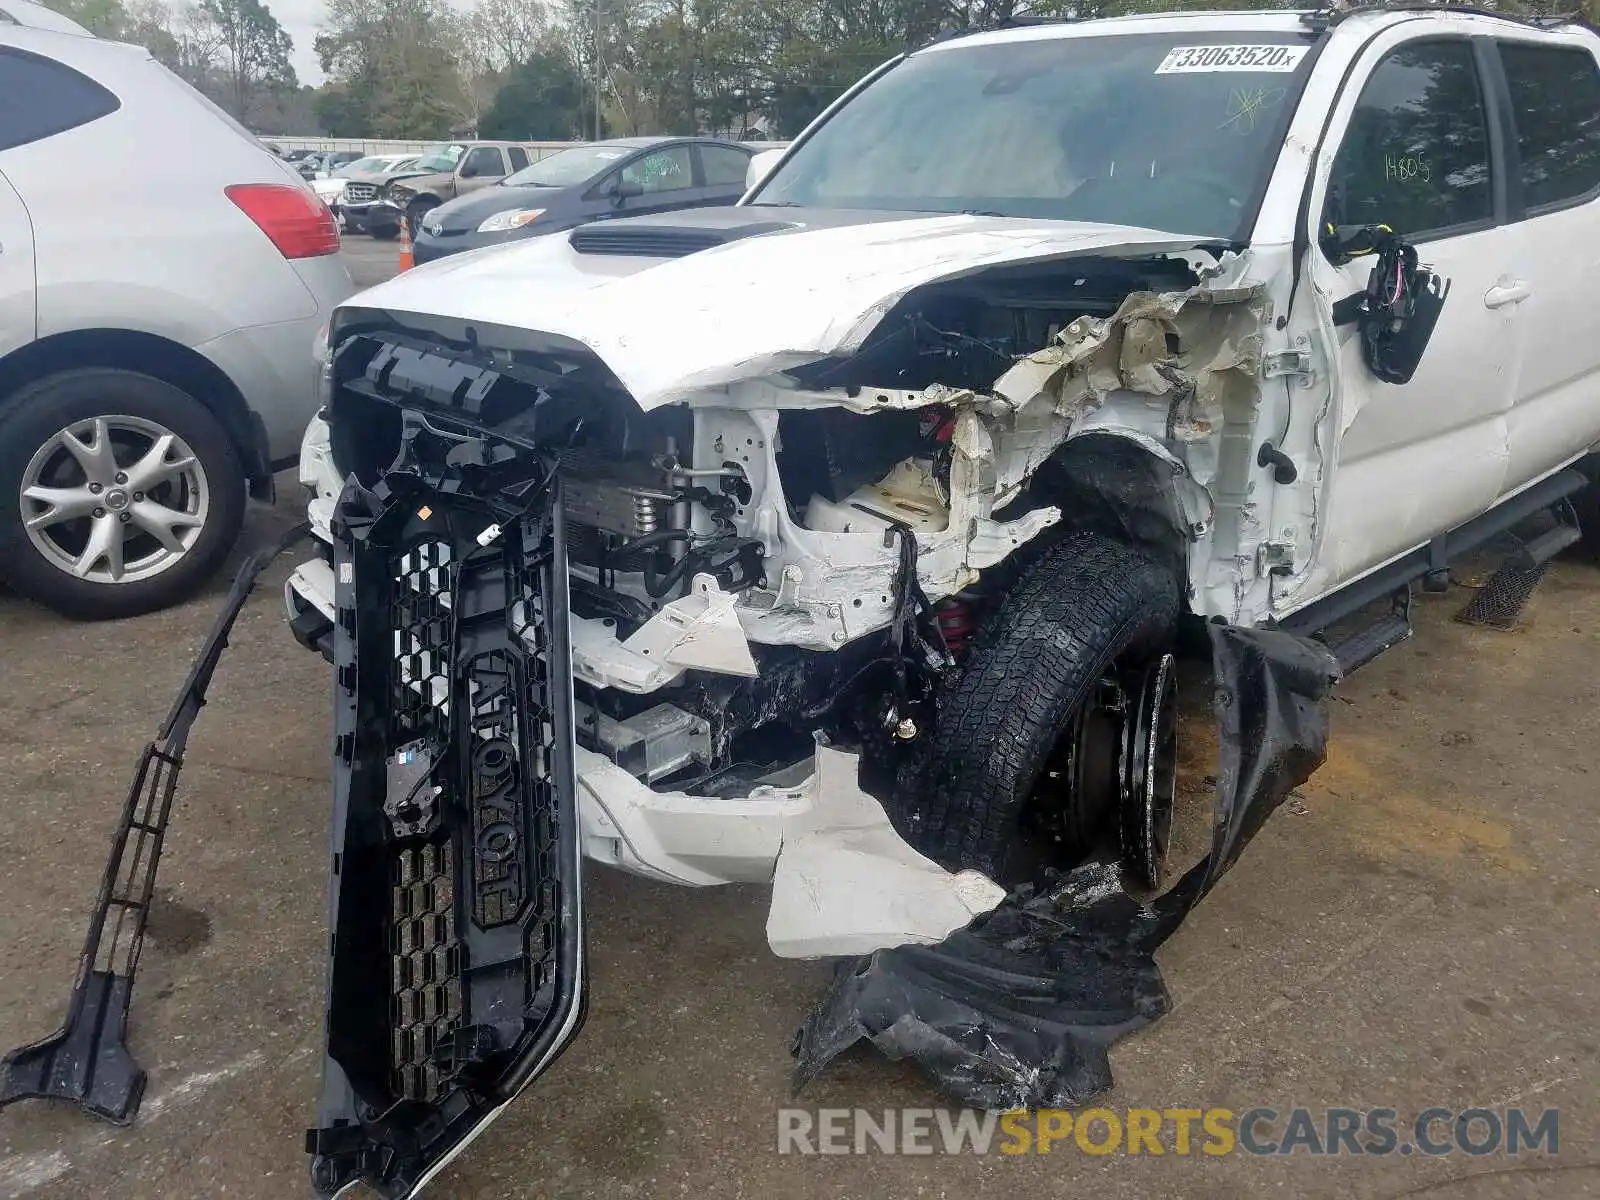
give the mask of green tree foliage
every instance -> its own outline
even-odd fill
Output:
[[[503,73],[498,91],[480,124],[479,132],[482,137],[504,139],[559,140],[583,136],[585,113],[583,84],[565,55],[548,51],[534,53],[526,60]]]
[[[311,104],[321,132],[330,136],[345,138],[369,137],[376,124],[376,107],[379,91],[376,79],[355,77],[327,84],[320,88]]]
[[[126,23],[126,12],[120,0],[51,0],[49,7],[71,18],[98,36],[105,37],[121,37]]]
[[[327,21],[315,42],[317,54],[330,79],[330,88],[343,94],[331,107],[318,106],[319,114],[338,115],[341,124],[357,126],[348,136],[392,138],[424,138],[444,136],[463,116],[465,105],[458,64],[462,32],[457,15],[441,0],[329,0]]]
[[[791,137],[854,82],[892,56],[947,32],[992,26],[1020,15],[1086,18],[1146,11],[1240,7],[1238,0],[479,0],[464,13],[450,0],[328,0],[316,51],[329,80],[311,97],[297,97],[288,63],[290,42],[261,0],[49,0],[53,5],[102,35],[136,41],[251,125],[314,111],[324,133],[350,137],[443,138],[456,127],[556,136],[593,133],[597,77],[605,133],[707,132]],[[1508,13],[1581,12],[1600,22],[1600,0],[1478,0]],[[1299,7],[1305,0],[1257,0],[1268,7]]]

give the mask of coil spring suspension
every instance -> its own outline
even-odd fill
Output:
[[[973,605],[976,598],[972,593],[962,592],[947,598],[935,608],[935,617],[942,637],[949,653],[958,660],[962,659],[977,629],[977,619]]]

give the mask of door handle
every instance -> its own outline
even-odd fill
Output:
[[[1490,288],[1484,295],[1484,305],[1490,309],[1498,309],[1523,300],[1531,295],[1531,286],[1524,281],[1515,280],[1509,283],[1500,284]]]

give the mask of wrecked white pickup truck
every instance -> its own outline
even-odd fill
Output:
[[[428,266],[365,293],[339,310],[327,339],[326,408],[307,434],[301,466],[321,555],[293,572],[286,594],[297,637],[332,657],[337,675],[332,969],[314,1181],[327,1194],[363,1178],[388,1196],[410,1196],[573,1037],[584,995],[581,861],[586,858],[685,885],[772,880],[769,940],[781,955],[839,956],[937,946],[987,912],[1012,954],[1027,943],[1006,889],[1052,868],[1099,871],[1069,877],[1080,915],[1120,928],[1136,962],[1102,1010],[1098,1050],[1047,1071],[1021,1042],[1072,1022],[1025,1012],[1007,1041],[1002,1011],[1083,981],[1054,949],[1038,989],[998,987],[982,1018],[916,1006],[881,954],[839,984],[802,1046],[803,1072],[858,1036],[945,1066],[968,1102],[1062,1101],[1103,1086],[1104,1045],[1160,1008],[1149,952],[1321,752],[1314,701],[1332,680],[1407,635],[1407,589],[1440,580],[1452,557],[1537,511],[1555,516],[1528,555],[1546,557],[1584,535],[1575,516],[1600,430],[1600,341],[1591,335],[1600,228],[1600,37],[1576,28],[1430,9],[1347,15],[1174,15],[1022,28],[949,39],[884,65],[818,120],[736,207],[613,221]],[[1173,655],[1184,630],[1213,643],[1224,741],[1215,850],[1159,907],[1134,905],[1117,881],[1160,888],[1177,770]],[[973,1062],[1001,1046],[1054,1091],[974,1086]],[[1324,651],[1302,638],[1389,596],[1396,607]],[[1102,952],[1084,970],[1116,974]]]

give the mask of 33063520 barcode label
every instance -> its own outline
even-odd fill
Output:
[[[1210,45],[1173,47],[1156,68],[1156,74],[1219,72],[1267,72],[1286,73],[1294,71],[1308,51],[1308,47],[1282,44],[1257,45]]]

